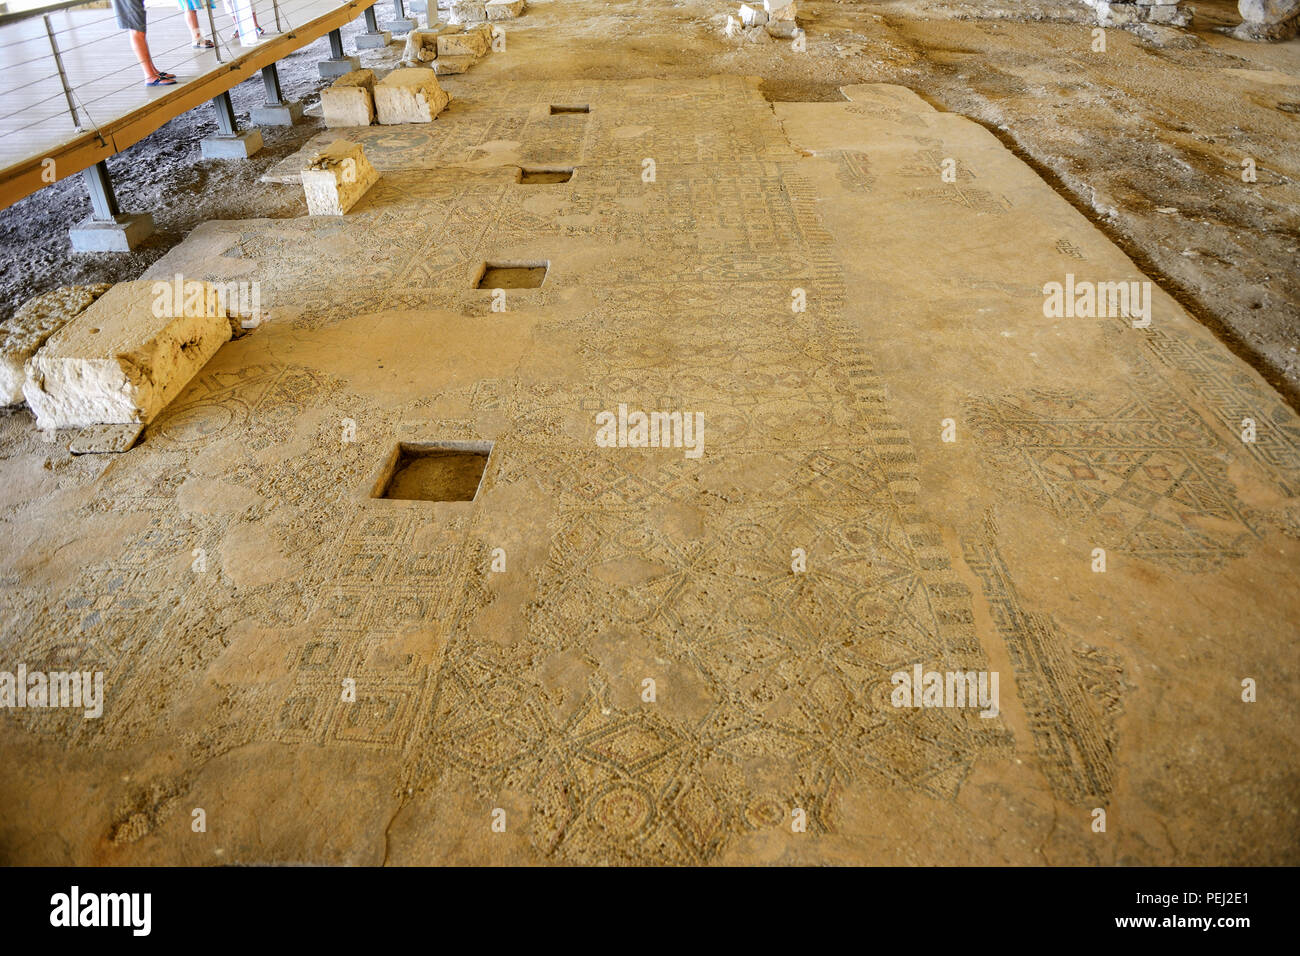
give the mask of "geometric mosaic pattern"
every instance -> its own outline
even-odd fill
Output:
[[[161,277],[183,264],[188,278],[257,280],[274,321],[306,342],[379,316],[484,322],[487,294],[472,287],[482,262],[504,256],[550,260],[544,287],[520,293],[535,328],[516,368],[435,380],[396,397],[284,350],[245,364],[214,359],[125,456],[88,456],[59,466],[60,489],[82,501],[74,520],[121,515],[123,530],[56,595],[16,580],[0,597],[7,635],[20,635],[28,667],[105,669],[109,698],[102,721],[25,710],[0,721],[71,748],[177,747],[191,767],[250,743],[365,754],[389,761],[392,792],[405,802],[467,784],[484,816],[505,794],[524,795],[530,859],[564,863],[707,863],[804,809],[812,834],[836,834],[846,793],[873,785],[953,806],[977,764],[1016,753],[1006,716],[983,720],[974,709],[894,709],[889,699],[894,670],[990,670],[975,627],[980,599],[1011,659],[1034,747],[1057,798],[1105,804],[1117,790],[1116,725],[1126,684],[1120,658],[1076,639],[1020,593],[986,523],[951,547],[923,507],[913,438],[894,416],[881,373],[843,313],[849,290],[805,167],[752,81],[726,77],[690,82],[460,84],[435,124],[325,133],[363,143],[382,179],[346,217],[207,223],[154,268]],[[1043,390],[969,401],[965,410],[998,491],[1035,504],[1104,547],[1167,567],[1204,574],[1244,556],[1266,532],[1261,518],[1239,502],[1223,465],[1223,435],[1155,377],[1129,394],[1080,396]],[[477,501],[450,506],[368,499],[365,484],[397,440],[494,440]],[[694,462],[675,450],[601,449],[593,443],[595,414],[617,406],[702,412],[706,455]],[[1175,338],[1150,340],[1160,364],[1194,367],[1195,393],[1247,395],[1249,383]],[[1295,488],[1294,420],[1265,408],[1256,456],[1283,489]],[[909,201],[1004,216],[1008,198],[973,186],[978,172],[961,165],[956,189],[913,191]],[[140,839],[187,792],[185,775],[160,783],[110,839]],[[882,175],[864,151],[838,150],[828,178],[865,191]],[[576,165],[569,183],[524,187],[514,183],[514,163]],[[943,142],[916,136],[915,170],[931,170]],[[505,580],[489,572],[490,553],[507,542],[513,567]],[[591,103],[591,113],[550,116],[550,103]],[[259,655],[265,680],[240,674],[239,657]],[[660,158],[654,183],[640,179],[644,156]],[[790,571],[792,548],[807,552],[807,573]],[[644,678],[656,680],[659,702],[639,698]],[[339,442],[342,420],[356,421],[356,442]],[[807,312],[790,311],[794,288],[806,291]],[[209,556],[208,572],[190,571],[196,549]],[[202,700],[202,720],[174,720]]]
[[[1017,400],[973,400],[966,406],[978,438],[1014,488],[1091,536],[1096,545],[1187,571],[1208,571],[1244,554],[1259,533],[1259,519],[1239,502],[1221,459],[1222,444],[1186,404],[1171,396],[1136,395],[1127,399],[1100,400],[1073,392],[1056,393],[1040,390]]]

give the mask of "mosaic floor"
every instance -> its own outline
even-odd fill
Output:
[[[34,668],[104,670],[108,697],[102,719],[27,709],[0,714],[0,747],[12,769],[0,783],[0,858],[21,863],[893,863],[1202,864],[1298,862],[1295,645],[1300,607],[1300,419],[1157,287],[1147,329],[1126,318],[1044,318],[1043,285],[1071,275],[1100,282],[1146,280],[1117,248],[982,128],[893,86],[846,87],[843,103],[767,103],[749,79],[478,85],[450,77],[453,106],[433,124],[326,133],[360,141],[382,180],[346,218],[207,222],[144,277],[258,282],[268,322],[222,350],[129,454],[75,457],[38,439],[24,415],[0,419],[4,655]],[[478,499],[460,504],[370,499],[376,471],[399,441],[494,441]],[[704,453],[596,446],[595,415],[618,408],[702,413]],[[892,673],[997,671],[1001,712],[892,706]],[[488,261],[549,262],[542,288],[507,292],[505,313],[474,282]],[[518,165],[574,166],[569,183],[520,185]],[[293,157],[271,173],[292,188]],[[591,112],[551,114],[550,105],[587,104]]]

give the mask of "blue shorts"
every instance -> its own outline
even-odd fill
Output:
[[[116,15],[116,21],[119,28],[140,32],[144,32],[146,28],[146,15],[143,0],[112,0],[112,6]]]

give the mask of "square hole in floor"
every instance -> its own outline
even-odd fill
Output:
[[[476,287],[480,289],[522,289],[539,288],[545,279],[550,262],[486,262],[482,268]]]
[[[586,104],[551,104],[550,109],[551,115],[579,113],[590,113],[590,107]]]
[[[390,455],[373,488],[372,497],[397,500],[444,501],[471,501],[475,498],[483,477],[492,447],[490,442],[461,442],[439,443],[400,442]]]
[[[573,168],[551,167],[547,168],[537,167],[521,167],[518,182],[522,184],[549,184],[569,182],[573,174]]]

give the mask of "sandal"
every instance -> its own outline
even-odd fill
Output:
[[[159,74],[158,76],[150,80],[145,81],[146,85],[152,87],[167,85],[175,85],[177,81],[175,77],[164,74]]]
[[[212,41],[207,39],[203,39],[199,41],[191,43],[192,49],[212,49],[214,45]]]
[[[167,79],[174,80],[177,78],[175,74],[172,74],[168,72],[160,71],[158,73],[158,77],[163,79]]]
[[[258,26],[256,29],[256,35],[260,37],[265,35],[265,31],[262,27]],[[233,40],[237,40],[240,34],[239,30],[235,30],[232,34],[231,39]]]

